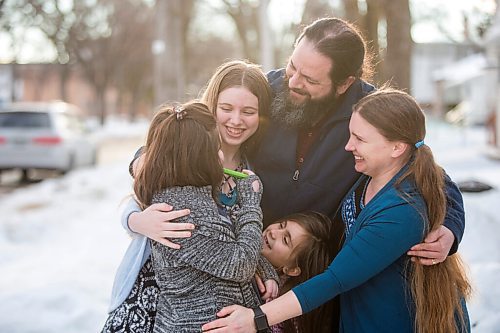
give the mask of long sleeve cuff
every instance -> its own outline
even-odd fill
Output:
[[[135,212],[140,212],[142,211],[137,202],[131,197],[128,201],[126,205],[124,207],[121,216],[121,223],[123,227],[129,234],[132,237],[139,234],[130,229],[128,222],[128,220],[131,214]]]

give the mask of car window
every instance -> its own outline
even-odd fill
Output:
[[[3,128],[50,128],[50,119],[48,113],[38,112],[4,112],[0,114],[0,127]]]
[[[55,118],[58,128],[62,128],[75,132],[79,133],[83,132],[84,128],[84,126],[81,120],[76,116],[71,114],[65,113],[58,113]]]

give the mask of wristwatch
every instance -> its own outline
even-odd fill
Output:
[[[269,326],[266,315],[262,310],[259,305],[259,307],[253,308],[254,314],[254,320],[257,330],[258,333],[265,333],[269,332],[270,327]]]

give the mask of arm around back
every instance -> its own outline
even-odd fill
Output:
[[[449,252],[449,256],[457,252],[459,243],[460,243],[464,233],[465,227],[465,214],[462,195],[457,185],[452,181],[448,175],[445,175],[445,190],[447,198],[447,207],[445,219],[443,225],[450,230],[453,234],[455,238],[454,242]]]
[[[262,242],[262,213],[259,205],[262,189],[255,193],[251,187],[251,183],[259,178],[251,176],[247,179],[237,183],[241,207],[232,226],[220,218],[216,205],[210,197],[211,191],[209,187],[201,188],[179,188],[177,193],[164,193],[172,200],[178,200],[178,204],[190,205],[191,214],[181,218],[181,222],[190,222],[196,225],[192,237],[177,240],[181,246],[179,250],[173,250],[154,244],[154,250],[155,260],[161,265],[169,266],[174,260],[178,262],[222,279],[239,282],[249,281],[255,273],[260,254]]]
[[[292,289],[300,303],[304,313],[310,311],[332,299],[339,294],[359,286],[381,273],[399,275],[397,260],[404,260],[406,251],[413,245],[421,241],[424,230],[424,223],[415,208],[408,204],[398,206],[382,211],[374,216],[367,217],[365,221],[361,220],[361,226],[358,231],[351,238],[347,238],[344,246],[325,272]]]
[[[134,213],[140,212],[142,211],[138,204],[133,197],[130,197],[123,209],[122,211],[121,218],[121,223],[123,227],[132,237],[137,234],[136,232],[131,229],[129,225],[129,221],[130,215]]]

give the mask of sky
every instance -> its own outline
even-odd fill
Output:
[[[62,177],[50,179],[16,190],[8,195],[0,195],[0,263],[2,270],[0,277],[0,332],[19,333],[84,333],[100,331],[106,318],[114,275],[130,240],[119,222],[120,206],[132,191],[131,178],[128,174],[128,162],[135,148],[131,146],[131,151],[120,159],[91,168],[75,170]],[[480,193],[464,193],[466,216],[466,230],[459,249],[468,267],[475,292],[468,305],[472,326],[472,333],[500,333],[500,285],[497,280],[500,275],[500,215],[494,211],[500,201],[500,162],[485,158],[486,134],[484,128],[453,127],[442,123],[429,123],[426,143],[433,149],[436,159],[456,182],[473,179],[489,183],[495,189]],[[147,129],[147,122],[131,124],[109,121],[105,128],[96,133],[98,139],[124,141],[134,137],[140,142]]]
[[[413,39],[417,42],[440,42],[449,40],[446,35],[441,32],[434,19],[432,22],[429,18],[439,16],[438,20],[452,38],[459,41],[463,38],[462,19],[463,13],[471,14],[471,24],[480,19],[478,13],[483,12],[493,13],[495,9],[495,0],[411,0],[412,13],[415,23],[412,30]],[[51,61],[55,56],[55,51],[51,48],[50,44],[37,29],[19,29],[15,32],[17,41],[22,45],[15,46],[21,50],[18,60],[20,63],[33,62],[42,62]],[[278,33],[282,26],[294,22],[300,22],[304,0],[270,0],[268,13],[271,20],[271,25]],[[0,32],[0,63],[5,63],[11,61],[13,54],[13,49],[10,37],[4,33]],[[218,18],[212,21],[210,25],[205,25],[203,29],[209,29],[213,31],[225,31],[226,34],[234,31],[234,27],[229,19],[220,15],[214,15]],[[218,0],[210,0],[210,4],[215,4]],[[338,4],[340,0],[333,0],[331,3]]]

